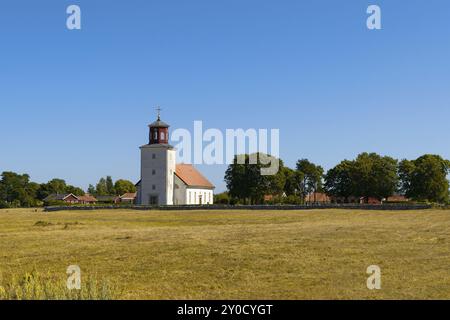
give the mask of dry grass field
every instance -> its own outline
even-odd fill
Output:
[[[389,211],[325,210],[303,211],[203,211],[169,212],[120,210],[114,211],[78,211],[46,213],[32,209],[0,210],[0,271],[4,280],[14,274],[19,276],[34,270],[64,278],[67,266],[76,264],[81,267],[83,277],[96,277],[113,281],[120,288],[118,297],[124,299],[450,299],[450,211],[435,210],[395,212]],[[382,290],[371,291],[366,288],[366,268],[371,265],[379,265],[382,271]]]

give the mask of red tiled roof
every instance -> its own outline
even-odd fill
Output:
[[[88,194],[87,194],[83,196],[79,196],[77,197],[79,201],[90,202],[97,202],[97,199],[94,197]]]
[[[120,195],[120,199],[135,199],[137,194],[138,193],[126,193],[121,196]]]
[[[176,164],[176,170],[175,174],[188,186],[192,187],[215,188],[213,184],[204,177],[193,165],[187,164]]]

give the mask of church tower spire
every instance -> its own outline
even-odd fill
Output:
[[[170,125],[166,124],[165,122],[161,121],[161,110],[163,110],[159,107],[155,110],[157,110],[157,120],[149,125],[149,145],[160,144],[168,144],[169,136],[169,129]]]
[[[148,125],[149,129],[149,139],[148,143],[140,147],[141,153],[141,180],[139,183],[137,193],[137,203],[144,205],[172,205],[174,197],[174,179],[176,168],[176,152],[174,148],[168,144],[169,140],[169,125],[165,123],[161,120],[161,108],[157,107],[157,117],[156,121]]]

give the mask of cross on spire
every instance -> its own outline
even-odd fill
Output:
[[[160,116],[162,109],[160,106],[157,106],[156,111],[157,109],[158,121],[160,121]]]

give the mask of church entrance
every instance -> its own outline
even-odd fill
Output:
[[[159,200],[157,195],[150,195],[149,200],[149,205],[157,205],[159,204]]]

